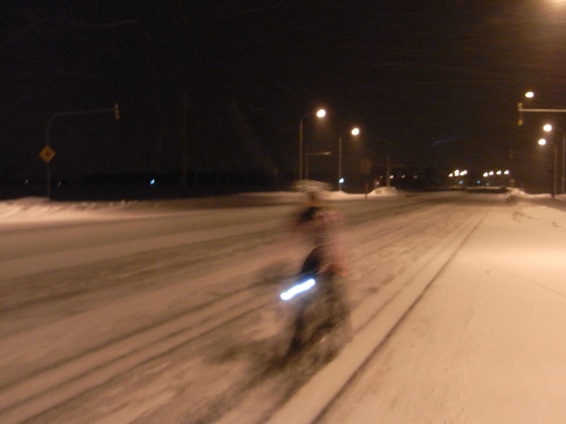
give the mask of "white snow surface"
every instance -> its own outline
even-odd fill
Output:
[[[406,195],[393,190],[380,190],[363,197],[329,192],[325,200],[346,212],[349,222],[345,239],[351,267],[345,280],[352,309],[353,338],[329,364],[273,372],[270,361],[285,347],[288,311],[275,301],[279,286],[293,274],[308,248],[288,238],[282,228],[303,197],[296,193],[251,194],[211,199],[144,202],[57,202],[31,198],[0,202],[0,423],[156,423],[229,422],[420,423],[566,423],[566,216],[564,209],[551,207],[547,196],[530,196],[515,190],[509,195],[476,195],[471,203],[462,193]]]
[[[380,351],[372,359],[321,421],[325,423],[367,423],[371,422],[414,423],[566,423],[566,267],[566,217],[564,213],[548,207],[530,206],[513,211],[498,209],[490,212],[457,253]]]

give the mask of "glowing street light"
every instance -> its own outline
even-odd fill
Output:
[[[325,109],[320,109],[313,113],[309,113],[305,115],[300,119],[299,124],[299,151],[298,180],[303,180],[303,155],[304,157],[303,150],[303,123],[306,118],[311,116],[314,114],[320,119],[325,117],[326,113]]]
[[[523,121],[523,113],[566,113],[566,109],[546,108],[524,108],[522,102],[517,103],[518,115],[518,125],[522,127]],[[528,91],[523,95],[528,99],[532,99],[535,95],[533,91]]]
[[[342,173],[342,142],[343,136],[349,131],[344,131],[339,137],[339,144],[338,148],[339,152],[338,157],[339,160],[338,165],[338,190],[341,191],[341,187],[344,181],[344,179]],[[360,133],[360,129],[357,127],[355,127],[350,130],[350,134],[353,136],[358,136]]]
[[[522,101],[521,103],[520,101],[518,104],[518,110],[519,114],[518,121],[518,126],[522,126],[523,124],[523,110],[524,110]],[[533,99],[535,95],[533,91],[528,91],[524,93],[524,97],[527,99]]]
[[[538,140],[538,144],[541,146],[545,146],[547,144],[547,140],[544,138],[542,138]]]

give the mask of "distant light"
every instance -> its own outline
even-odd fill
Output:
[[[340,178],[339,181],[340,184],[342,184],[346,181],[345,180],[344,178]]]
[[[310,278],[304,282],[296,285],[292,287],[288,290],[281,293],[280,298],[285,301],[292,299],[293,297],[314,287],[316,283],[314,279]]]
[[[510,171],[509,170],[505,170],[504,173],[505,175],[509,175],[510,173]]]
[[[488,172],[484,172],[483,175],[483,177],[488,177],[489,176]]]
[[[489,171],[489,175],[492,176],[494,175],[494,171]]]
[[[547,141],[543,138],[542,138],[538,140],[538,144],[542,146],[546,145]]]
[[[454,177],[454,173],[450,173],[449,176],[450,178]]]
[[[543,126],[543,130],[546,132],[551,132],[553,128],[551,124],[546,124]]]
[[[325,109],[321,109],[317,111],[316,115],[318,118],[322,118],[325,117],[326,113]]]
[[[352,129],[351,132],[352,135],[356,136],[360,134],[360,129],[356,127]]]
[[[501,175],[502,173],[501,169],[500,171],[499,169],[496,173],[497,175]]]
[[[525,93],[525,97],[528,98],[533,98],[534,96],[534,92],[530,91],[529,91]]]
[[[155,185],[156,181],[155,179],[151,179],[150,181],[150,185]]]

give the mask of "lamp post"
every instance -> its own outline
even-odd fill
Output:
[[[550,113],[554,114],[559,113],[566,113],[566,109],[560,108],[561,109],[553,108],[524,108],[521,101],[518,105],[518,112],[519,116],[518,120],[518,124],[520,127],[523,123],[523,113]],[[563,135],[562,165],[562,192],[564,192],[565,169],[565,154],[564,147],[566,143],[566,135],[562,131]],[[557,161],[556,157],[557,153],[557,148],[556,143],[557,142],[553,141],[554,159],[554,173],[553,194],[553,198],[556,193],[556,173]],[[535,94],[531,91],[527,92],[524,96],[528,99],[534,98]],[[552,127],[548,126],[549,130],[544,131],[550,131]]]
[[[555,197],[556,193],[556,179],[557,181],[556,164],[557,160],[556,159],[556,143],[553,142],[553,167],[552,165],[553,179],[552,192],[551,194],[553,199]],[[545,146],[547,144],[547,140],[544,138],[542,138],[538,140],[538,144],[541,146]]]
[[[542,127],[545,132],[559,131],[562,135],[562,148],[561,169],[561,193],[564,194],[565,190],[565,183],[566,175],[565,177],[566,165],[566,153],[565,149],[566,145],[566,134],[563,130],[558,128],[554,128],[553,125],[547,123]],[[557,147],[555,138],[552,139],[553,144],[554,156],[554,183],[555,195],[556,193],[557,167]]]
[[[298,170],[298,180],[302,180],[303,178],[303,132],[304,120],[308,117],[315,115],[320,119],[325,117],[326,113],[325,109],[320,109],[314,113],[309,113],[305,115],[300,119],[299,124],[299,147]]]
[[[548,108],[524,108],[522,102],[519,102],[517,106],[518,111],[519,115],[518,120],[518,125],[522,127],[523,121],[523,113],[566,113],[566,109]],[[535,94],[531,91],[527,91],[524,96],[528,99],[531,99],[535,97]]]
[[[344,181],[342,173],[342,146],[343,136],[349,131],[346,131],[341,134],[340,134],[338,142],[339,142],[338,147],[338,190],[341,191],[341,186]],[[360,129],[357,127],[355,127],[350,130],[350,134],[354,136],[358,136],[360,133]]]

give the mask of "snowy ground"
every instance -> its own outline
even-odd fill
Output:
[[[438,277],[381,350],[371,360],[321,421],[325,423],[358,423],[379,421],[401,423],[533,423],[558,424],[566,421],[566,278],[566,216],[564,212],[542,207],[520,207],[512,210],[495,209],[490,212]]]
[[[286,313],[275,299],[279,284],[294,271],[308,247],[284,239],[281,229],[301,198],[295,194],[277,193],[190,201],[68,204],[26,199],[0,203],[0,311],[0,421],[6,423],[122,423],[263,422],[269,418],[274,422],[374,422],[562,422],[566,416],[561,400],[566,392],[564,318],[566,290],[563,282],[566,218],[558,209],[522,201],[512,202],[503,195],[448,193],[413,196],[377,194],[364,199],[334,193],[330,201],[348,217],[347,243],[351,267],[347,282],[353,313],[354,339],[332,363],[297,372],[275,369],[272,363],[286,343]],[[525,406],[524,394],[534,401]],[[363,371],[350,378],[361,365]]]

